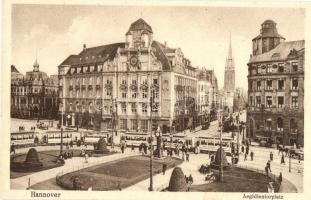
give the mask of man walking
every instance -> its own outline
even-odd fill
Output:
[[[273,154],[274,153],[270,152],[270,161],[273,161]]]
[[[281,163],[282,164],[284,164],[285,166],[285,161],[284,154],[282,152]]]
[[[162,172],[164,176],[167,168],[167,164],[165,163],[163,163],[162,168]]]
[[[250,154],[251,158],[251,161],[253,161],[254,153],[252,150]]]

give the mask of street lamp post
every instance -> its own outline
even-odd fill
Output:
[[[223,157],[222,152],[222,134],[223,122],[222,124],[223,113],[221,113],[220,122],[221,120],[220,133],[220,163],[219,178],[220,182],[224,181],[223,180],[223,170],[222,155]]]
[[[60,149],[60,154],[62,154],[63,150],[63,120],[64,116],[63,118],[64,112],[64,105],[62,102],[61,106],[62,104],[61,117],[61,134]]]
[[[153,142],[152,125],[153,125],[152,122],[152,116],[154,96],[154,92],[152,89],[151,93],[150,102],[150,124],[149,128],[150,134],[150,180],[149,191],[153,191]]]

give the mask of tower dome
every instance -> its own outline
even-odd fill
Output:
[[[132,31],[134,31],[141,30],[145,32],[146,31],[148,33],[153,33],[151,26],[148,24],[147,23],[147,22],[140,18],[140,19],[137,20],[131,24],[129,29],[127,33],[128,34]]]
[[[279,34],[276,27],[277,23],[270,19],[266,20],[261,24],[260,34],[252,40],[253,42],[253,55],[258,55],[269,51],[273,49],[279,44],[285,40],[285,39],[283,36]]]

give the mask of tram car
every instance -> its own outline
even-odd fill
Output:
[[[34,144],[39,142],[38,139],[38,132],[31,131],[27,132],[23,132],[25,131],[21,132],[12,132],[11,135],[11,140],[10,142],[12,146],[13,144],[18,147],[25,146],[34,145]]]
[[[106,140],[107,144],[107,145],[111,144],[111,139],[112,133],[108,133],[107,131],[102,131],[104,132],[83,132],[81,133],[81,137],[85,143],[90,144],[98,143],[98,142],[100,138],[104,138]]]
[[[61,131],[49,131],[45,133],[44,134],[42,139],[44,144],[45,143],[51,145],[56,145],[61,143]],[[63,131],[63,144],[68,143],[70,143],[70,141],[75,141],[77,140],[77,136],[75,137],[74,138],[75,132],[76,131],[70,130],[67,130]]]
[[[195,138],[196,145],[200,148],[199,149],[200,153],[215,153],[218,149],[220,146],[220,138],[218,137],[211,137],[205,136],[207,137],[200,136],[202,137]],[[234,143],[233,139],[230,137],[222,137],[222,146],[227,155],[231,155],[231,148]]]
[[[166,148],[176,148],[178,145],[181,148],[182,145],[185,144],[189,147],[194,147],[194,138],[183,136],[185,135],[176,135],[170,136],[169,134],[166,134],[162,135],[162,141],[164,144]],[[171,140],[172,138],[172,142]]]

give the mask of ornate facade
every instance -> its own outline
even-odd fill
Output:
[[[271,20],[266,20],[261,26],[261,30],[259,35],[253,39],[253,53],[248,64],[248,90],[247,129],[248,137],[260,140],[266,140],[272,143],[278,143],[288,145],[298,145],[303,146],[304,130],[304,40],[298,41],[294,41],[284,42],[285,38],[277,33],[276,23]]]
[[[58,108],[58,79],[57,75],[53,75],[49,77],[45,72],[39,71],[39,65],[36,59],[33,67],[33,71],[26,72],[25,76],[18,71],[13,64],[11,67],[11,117],[22,118],[48,119],[52,119],[57,118]]]
[[[170,48],[165,44],[153,40],[153,30],[143,19],[139,19],[130,25],[129,29],[125,35],[125,42],[111,44],[89,48],[84,47],[82,51],[77,55],[71,55],[59,65],[60,89],[60,97],[65,111],[64,125],[73,126],[86,127],[97,130],[111,130],[115,124],[118,131],[146,132],[150,124],[150,115],[152,114],[153,121],[162,128],[163,132],[167,132],[171,126],[175,126],[176,130],[181,130],[187,128],[193,124],[195,108],[196,88],[195,68],[192,67],[190,61],[186,59],[180,49],[174,49]],[[152,112],[150,108],[150,97],[153,97]]]

